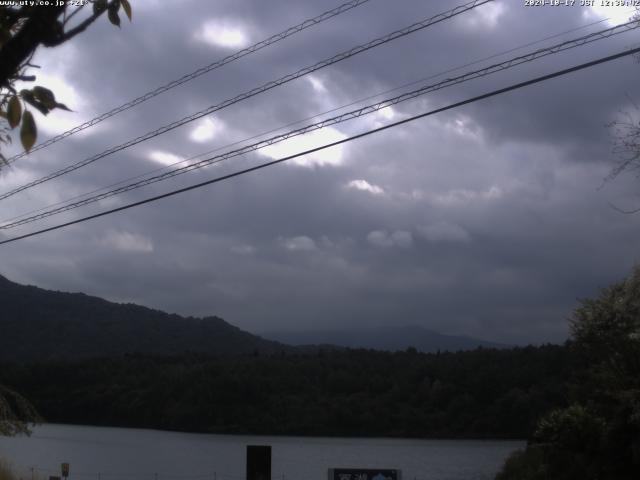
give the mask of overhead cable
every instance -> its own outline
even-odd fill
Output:
[[[201,76],[207,73],[283,40],[308,28],[319,24],[366,3],[371,0],[352,0],[312,18],[306,20],[281,32],[221,59],[209,64],[157,88],[115,108],[32,147],[29,152],[22,152],[7,159],[7,163],[11,163],[29,154],[49,146],[76,133],[91,127],[111,117],[138,105],[152,98]]]
[[[52,208],[31,216],[0,225],[0,230],[10,229],[93,203],[126,192],[136,189],[239,156],[258,150],[307,133],[351,120],[441,89],[479,78],[554,54],[598,41],[622,33],[639,28],[640,24],[635,22],[628,23],[593,33],[544,48],[495,64],[432,84],[423,86],[417,89],[296,129],[231,151],[130,183],[111,190],[76,201],[56,208]]]
[[[443,71],[373,94],[301,119],[250,136],[200,153],[164,166],[125,178],[111,184],[41,207],[24,212],[0,221],[3,224],[41,212],[100,192],[108,190],[123,184],[155,174],[162,171],[167,171],[178,165],[187,163],[198,158],[245,143],[302,123],[361,103],[391,93],[452,73],[525,48],[609,21],[612,18],[605,18],[567,30],[533,41],[505,50],[477,60],[453,67]]]
[[[494,0],[473,0],[473,1],[415,23],[409,26],[363,44],[312,65],[304,68],[241,94],[152,131],[117,146],[112,147],[98,154],[80,161],[0,195],[0,201],[23,191],[74,171],[112,154],[168,132],[205,116],[284,84],[328,66],[344,60],[371,49],[416,32],[471,10]]]
[[[443,107],[416,115],[373,129],[336,141],[289,156],[267,162],[248,168],[159,195],[91,215],[19,236],[0,241],[0,245],[7,244],[70,226],[153,202],[233,178],[269,167],[303,156],[336,146],[358,139],[423,118],[502,94],[548,80],[628,56],[640,53],[640,47],[632,49],[628,49],[619,53],[604,57],[572,67],[541,76],[477,96]]]

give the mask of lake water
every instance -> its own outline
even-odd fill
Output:
[[[272,464],[273,480],[327,480],[327,468],[385,468],[402,470],[402,480],[491,480],[510,452],[523,446],[523,441],[468,441],[297,437],[241,436],[180,433],[149,430],[45,424],[35,428],[32,437],[0,438],[0,456],[12,464],[24,480],[47,479],[51,475],[60,475],[60,462],[70,462],[70,480],[240,480],[245,478],[246,444],[272,445]]]

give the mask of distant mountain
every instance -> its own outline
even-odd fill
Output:
[[[66,293],[16,284],[0,276],[0,361],[20,361],[117,356],[129,353],[140,353],[170,355],[192,352],[220,355],[248,354],[258,351],[263,354],[279,352],[292,348],[256,336],[231,325],[218,317],[197,318],[180,316],[132,304],[118,304],[80,293]]]
[[[355,348],[365,348],[392,351],[404,350],[411,347],[426,353],[441,351],[453,351],[471,350],[478,347],[491,348],[509,348],[508,345],[490,342],[466,336],[445,335],[419,326],[408,326],[396,327],[390,326],[374,328],[315,331],[274,331],[262,333],[263,337],[276,341],[296,346],[309,345],[320,345],[324,344]]]

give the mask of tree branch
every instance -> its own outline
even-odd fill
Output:
[[[56,30],[59,26],[58,17],[63,11],[66,6],[52,6],[34,11],[19,31],[8,41],[4,44],[0,50],[0,86],[7,86],[12,76],[13,76],[19,71],[20,67],[30,56],[40,44],[44,44],[47,40],[55,37],[58,33]]]
[[[607,202],[610,207],[619,213],[623,214],[630,215],[636,214],[640,212],[640,208],[633,209],[629,210],[621,209],[623,208],[618,207],[610,202]]]
[[[87,4],[83,4],[79,6],[73,11],[73,12],[66,17],[63,23],[65,26],[81,9],[82,11],[83,7]]]
[[[15,80],[26,81],[31,82],[36,80],[36,76],[34,75],[19,75],[14,77]]]
[[[69,40],[85,30],[98,18],[105,12],[107,11],[110,5],[116,3],[116,0],[113,0],[102,8],[98,8],[97,11],[90,16],[78,25],[70,30],[66,32],[61,36],[54,42],[50,44],[46,44],[46,46],[50,47],[59,45]],[[72,15],[76,13],[79,10],[75,10]]]

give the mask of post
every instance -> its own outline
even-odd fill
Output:
[[[266,446],[248,445],[246,451],[246,480],[271,480],[272,476],[271,467],[271,446]]]

